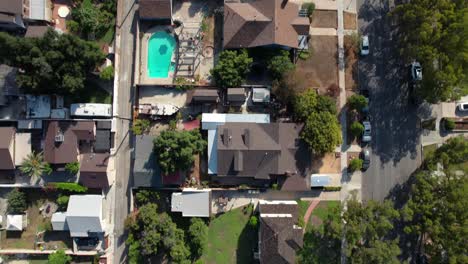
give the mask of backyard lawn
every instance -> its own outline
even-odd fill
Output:
[[[251,210],[245,210],[244,214],[244,206],[230,211],[215,218],[209,225],[208,240],[208,245],[201,259],[205,264],[218,263],[251,263],[253,258],[253,253],[257,245],[257,230],[248,226],[248,222],[251,215]]]
[[[298,204],[299,210],[298,219],[299,217],[298,222],[300,226],[304,227],[304,216],[310,204],[310,202],[308,201],[298,200],[296,201]]]
[[[316,207],[314,209],[309,219],[309,222],[306,230],[309,231],[312,227],[313,226],[317,227],[322,225],[323,222],[331,212],[332,209],[341,207],[340,206],[340,201],[320,201]]]

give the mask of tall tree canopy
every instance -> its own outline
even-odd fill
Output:
[[[48,256],[48,263],[51,264],[67,264],[71,262],[72,258],[68,255],[67,256],[64,250],[58,250]]]
[[[468,263],[467,241],[468,235],[468,188],[468,141],[461,137],[451,139],[426,160],[426,169],[419,171],[415,176],[415,181],[411,187],[410,198],[403,211],[405,222],[405,232],[416,235],[418,239],[418,244],[423,247],[415,246],[414,251],[421,253],[421,249],[428,255],[433,263]],[[434,173],[437,162],[443,166],[443,172]]]
[[[193,165],[194,155],[203,151],[206,146],[206,141],[202,139],[200,132],[198,130],[186,131],[179,131],[169,130],[167,131],[163,131],[159,136],[154,139],[154,148],[158,163],[161,169],[164,174],[174,173],[178,170],[187,170]]]
[[[141,263],[142,259],[151,257],[161,252],[168,253],[174,263],[189,263],[190,251],[184,240],[184,231],[178,228],[167,213],[158,213],[157,205],[153,203],[149,203],[140,207],[135,218],[130,218],[126,225],[127,228],[130,232],[127,242],[129,246],[129,253],[130,263]]]
[[[246,77],[250,70],[250,66],[253,61],[253,59],[249,57],[246,50],[237,51],[225,50],[220,54],[219,59],[216,65],[211,71],[211,73],[217,85],[224,88],[229,87],[235,87],[241,85]]]
[[[468,58],[468,0],[412,0],[398,6],[393,13],[398,21],[401,45],[400,51],[407,62],[414,60],[421,62],[423,69],[423,78],[422,83],[415,92],[424,99],[430,102],[444,101],[457,98],[468,93],[468,78],[467,74]]]
[[[68,34],[60,34],[50,29],[42,38],[26,38],[16,37],[0,32],[0,62],[20,69],[17,76],[17,82],[26,92],[36,94],[59,94],[63,95],[76,94],[83,91],[86,77],[93,70],[104,60],[105,56],[96,44],[91,42],[85,41],[76,36]]]

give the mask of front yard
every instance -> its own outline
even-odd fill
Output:
[[[252,261],[254,251],[257,246],[257,230],[247,225],[252,212],[244,206],[230,211],[215,218],[209,225],[208,238],[208,245],[201,259],[205,264],[218,263],[249,263]]]
[[[323,221],[333,212],[331,211],[336,209],[334,208],[339,208],[342,202],[338,201],[320,201],[316,207],[314,209],[308,221],[306,232],[308,232],[314,227],[321,227]]]

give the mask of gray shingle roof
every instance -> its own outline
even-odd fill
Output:
[[[71,237],[88,237],[90,233],[96,233],[103,232],[102,223],[101,224],[102,216],[102,195],[71,195],[69,201],[67,209],[67,224],[69,228]]]
[[[161,180],[159,167],[157,165],[155,156],[153,152],[153,137],[146,135],[142,135],[140,136],[136,136],[135,155],[133,170],[133,179],[135,187],[159,187],[162,185]]]

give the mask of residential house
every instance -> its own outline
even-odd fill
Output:
[[[172,193],[171,202],[171,212],[181,212],[183,217],[210,217],[211,213],[211,189],[202,189],[184,188],[182,192],[178,192]]]
[[[105,188],[109,187],[109,184],[107,174],[107,168],[109,157],[109,153],[86,153],[80,155],[80,170],[78,182],[89,188]]]
[[[260,223],[258,249],[258,256],[261,264],[277,263],[292,264],[296,263],[296,251],[300,249],[303,245],[303,229],[298,226],[298,206],[296,201],[267,201],[261,200],[259,203],[260,219]]]
[[[31,145],[31,133],[17,133],[15,127],[0,127],[0,176],[8,178],[9,177],[11,178],[14,174],[16,167],[21,165],[24,159],[30,154],[32,150]]]
[[[52,2],[49,0],[30,0],[26,1],[20,0],[2,0],[0,3],[0,28],[7,30],[25,30],[27,24],[48,23],[52,21]]]
[[[292,1],[282,0],[261,0],[249,1],[231,0],[224,3],[224,33],[223,44],[224,48],[229,49],[248,48],[265,46],[268,47],[279,47],[287,49],[294,48],[299,48],[301,41],[309,35],[310,18],[299,16],[300,5]]]
[[[133,179],[133,186],[137,188],[140,187],[161,187],[162,184],[160,170],[156,163],[156,159],[153,150],[153,141],[154,137],[147,135],[137,135],[136,138],[136,142],[134,152]]]

